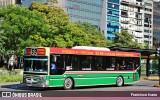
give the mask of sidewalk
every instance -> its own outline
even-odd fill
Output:
[[[146,80],[155,81],[159,81],[159,76],[152,76],[146,77],[148,76],[143,76],[139,79],[142,80]],[[154,87],[156,87],[160,88],[160,85],[159,84],[155,84]]]
[[[0,86],[5,85],[18,84],[20,84],[20,82],[3,82],[5,83],[0,83]]]
[[[157,76],[152,76],[146,77],[148,76],[143,76],[139,79],[142,80],[148,80],[159,81],[159,77]]]

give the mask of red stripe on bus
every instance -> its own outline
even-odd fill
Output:
[[[70,54],[85,55],[89,55],[104,56],[114,56],[129,57],[140,57],[140,53],[130,52],[126,52],[112,51],[106,51],[94,50],[90,50],[76,49],[61,48],[50,48],[50,53],[63,54]]]

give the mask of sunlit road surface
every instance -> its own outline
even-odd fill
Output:
[[[133,84],[134,85],[126,85],[122,87],[117,87],[113,85],[98,86],[90,87],[79,87],[75,89],[71,90],[66,90],[69,91],[160,91],[160,88],[156,87],[153,87],[153,85],[160,83],[157,81],[153,81],[143,80],[142,82],[142,80],[138,82]],[[49,88],[45,89],[37,88],[27,88],[21,87],[19,83],[12,83],[14,84],[10,83],[12,84],[6,84],[0,85],[0,91],[30,91],[34,90],[49,91],[67,91],[62,89],[64,88]]]
[[[142,80],[138,82],[133,84],[134,85],[126,85],[122,87],[117,87],[112,85],[106,86],[102,86],[86,87],[81,87],[71,90],[67,90],[63,90],[63,88],[50,88],[46,89],[34,88],[25,88],[21,87],[18,83],[10,84],[4,84],[0,86],[0,91],[35,91],[35,90],[39,92],[48,92],[55,93],[61,91],[68,91],[68,94],[71,91],[71,92],[84,91],[113,91],[114,94],[117,91],[119,91],[120,94],[123,91],[138,91],[136,92],[143,91],[156,91],[160,92],[160,88],[154,87],[152,86],[159,83],[158,81],[153,81],[143,80],[142,82]],[[102,97],[96,96],[98,97],[92,96],[94,97],[51,97],[35,98],[24,98],[22,99],[25,100],[56,100],[118,100],[116,99],[121,100],[160,100],[160,96],[158,97]],[[0,98],[0,100],[2,99],[3,100],[21,100],[22,98]]]

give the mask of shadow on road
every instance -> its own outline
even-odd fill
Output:
[[[21,90],[24,91],[22,90],[29,91],[42,91],[57,90],[64,90],[63,87],[56,87],[42,88],[36,87],[38,88],[34,87],[23,87],[19,84],[11,84],[7,85],[2,85],[0,86],[3,90],[3,88],[8,88],[6,89],[13,90],[11,89],[21,91]],[[78,87],[77,87],[72,90],[81,89],[87,89],[98,88],[96,89],[101,88],[108,88],[106,87],[110,88],[117,87],[114,85],[102,85],[100,86],[92,86]],[[133,86],[131,85],[125,85],[124,87]]]
[[[47,88],[33,87],[23,87],[19,84],[10,84],[8,85],[1,85],[1,88],[6,88],[8,89],[21,90],[19,91],[23,90],[34,91],[39,91],[52,90],[60,90],[62,88]]]

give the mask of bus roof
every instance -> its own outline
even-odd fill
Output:
[[[97,47],[85,46],[74,46],[76,47],[72,47],[72,49],[80,49],[89,50],[93,50],[106,51],[110,51],[110,49],[108,48],[101,47]]]
[[[128,57],[140,57],[140,53],[132,52],[127,52],[113,51],[109,51],[95,50],[90,50],[78,49],[74,49],[70,48],[72,49],[68,48],[55,48],[51,47],[50,49],[50,53],[61,54],[68,54],[83,55],[88,55],[103,56],[113,56]]]

